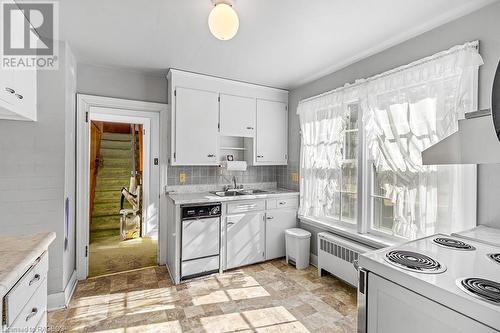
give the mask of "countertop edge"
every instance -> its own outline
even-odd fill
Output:
[[[0,295],[3,299],[3,297],[17,282],[22,276],[29,268],[40,254],[44,252],[56,238],[56,232],[50,232],[46,233],[41,233],[33,234],[32,236],[44,234],[46,235],[35,245],[30,249],[25,251],[21,251],[17,253],[23,253],[23,257],[16,266],[12,269],[10,273],[5,276],[0,282]]]
[[[258,194],[252,195],[248,195],[232,197],[218,197],[212,194],[208,197],[203,197],[203,195],[207,195],[207,192],[195,193],[172,193],[167,196],[177,205],[199,203],[222,202],[236,201],[253,200],[272,198],[276,197],[291,196],[298,196],[300,192],[296,191],[285,192],[269,193]],[[190,199],[176,198],[176,196],[188,195],[186,194],[199,194],[201,198],[188,198]]]

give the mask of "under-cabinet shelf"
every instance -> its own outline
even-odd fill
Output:
[[[221,150],[230,150],[245,151],[247,150],[247,148],[241,147],[220,147]]]

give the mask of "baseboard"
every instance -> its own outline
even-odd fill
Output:
[[[64,308],[67,306],[73,294],[77,284],[76,271],[74,271],[70,278],[65,288],[62,292],[50,294],[48,296],[47,303],[47,307],[48,311],[56,310]]]
[[[310,255],[310,264],[315,267],[317,268],[318,266],[318,256],[313,254],[312,252]]]

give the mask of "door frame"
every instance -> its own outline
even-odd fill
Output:
[[[144,169],[154,167],[151,162],[152,158],[159,157],[157,176],[153,177],[151,185],[157,187],[158,193],[158,206],[156,211],[158,222],[158,235],[157,256],[158,264],[166,264],[166,240],[164,236],[166,228],[166,211],[161,208],[161,189],[166,183],[166,170],[167,162],[164,158],[165,143],[160,139],[166,136],[165,129],[168,127],[164,123],[168,108],[166,104],[81,94],[77,94],[77,123],[76,192],[76,264],[77,280],[85,280],[88,275],[89,218],[89,207],[90,193],[89,189],[90,171],[89,165],[90,143],[90,120],[96,120],[138,123],[142,123],[158,129],[154,138],[150,139],[158,142],[149,142],[148,146],[156,145],[159,155],[150,157],[148,161],[144,155]]]

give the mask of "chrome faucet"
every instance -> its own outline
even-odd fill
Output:
[[[235,190],[237,189],[237,183],[236,176],[233,176],[232,181],[233,181],[233,185]]]

